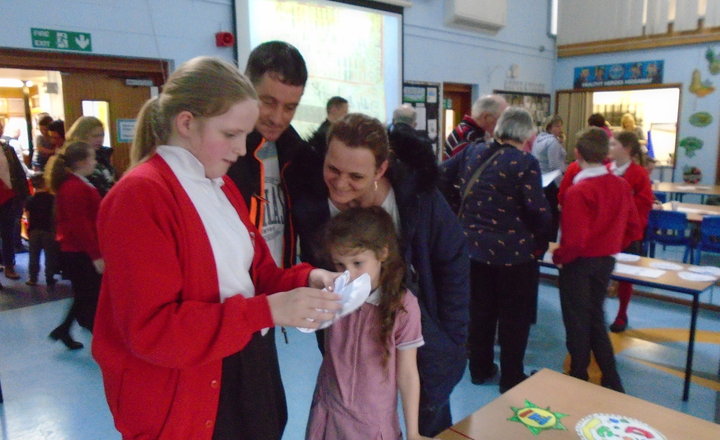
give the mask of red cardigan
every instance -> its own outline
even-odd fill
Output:
[[[630,165],[622,177],[630,184],[634,201],[642,227],[642,233],[634,240],[641,240],[649,218],[649,213],[652,208],[654,200],[654,196],[650,179],[645,168],[634,162],[630,162]],[[607,168],[610,169],[610,164]]]
[[[55,215],[56,225],[56,239],[60,244],[61,250],[67,252],[83,252],[87,254],[94,260],[101,258],[98,242],[96,223],[101,197],[96,189],[73,174],[69,174],[68,178],[60,185],[56,195],[56,211]]]
[[[596,257],[613,255],[628,246],[642,230],[641,224],[631,196],[629,185],[625,180],[611,174],[587,178],[568,188],[566,192],[561,217],[561,245],[553,252],[553,261],[557,264],[567,264],[580,257]]]
[[[212,249],[197,211],[168,165],[160,156],[156,156],[135,168],[117,183],[102,202],[98,222],[101,249],[106,265],[96,317],[92,351],[102,370],[107,400],[117,428],[125,439],[211,439],[218,403],[223,358],[242,350],[255,332],[274,325],[265,295],[306,285],[311,267],[303,264],[283,271],[276,266],[261,235],[249,222],[247,210],[236,186],[226,177],[223,189],[250,233],[254,248],[251,276],[257,293],[251,299],[238,294],[221,303],[219,299],[219,286]]]

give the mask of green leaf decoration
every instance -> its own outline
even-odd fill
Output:
[[[696,127],[704,127],[709,125],[712,123],[713,119],[712,115],[708,112],[696,112],[690,116],[689,120],[690,124]]]
[[[703,147],[703,142],[700,138],[690,136],[682,139],[679,144],[680,147],[685,149],[687,157],[695,157],[695,152]]]
[[[524,406],[518,407],[510,407],[514,415],[506,420],[523,424],[533,435],[537,435],[546,430],[568,430],[559,420],[569,414],[567,414],[551,411],[549,406],[546,408],[541,408],[528,400],[526,398]]]

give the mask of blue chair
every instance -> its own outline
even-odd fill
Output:
[[[655,191],[654,194],[655,199],[661,202],[662,203],[666,203],[667,201],[667,193]]]
[[[682,212],[658,210],[651,210],[649,214],[648,224],[645,236],[645,248],[646,254],[650,257],[654,257],[655,251],[655,244],[686,247],[682,262],[693,261],[693,255],[691,251],[692,246],[692,242],[688,234],[688,222],[686,214]]]
[[[704,216],[699,231],[700,236],[695,249],[695,260],[698,265],[701,260],[701,251],[720,253],[720,216]]]

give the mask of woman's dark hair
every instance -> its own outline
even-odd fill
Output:
[[[57,133],[64,138],[65,136],[65,131],[64,122],[61,120],[55,120],[48,124],[48,131],[52,131]]]
[[[53,118],[47,114],[43,116],[38,120],[38,126],[44,126],[48,127],[53,121]]]
[[[325,249],[328,255],[333,250],[338,253],[357,253],[371,250],[380,261],[385,254],[381,264],[379,287],[381,291],[379,307],[380,326],[377,338],[383,348],[383,365],[387,364],[390,353],[388,348],[397,313],[404,310],[401,302],[406,289],[404,283],[405,265],[400,253],[395,227],[389,214],[382,207],[375,206],[364,208],[351,208],[335,216],[329,223],[325,231],[324,239]]]
[[[308,76],[306,65],[304,59],[296,47],[290,44],[282,41],[269,41],[259,45],[250,53],[245,73],[253,84],[257,85],[265,73],[275,76],[282,83],[294,86],[305,86]]]
[[[588,125],[602,128],[606,127],[606,121],[603,115],[598,113],[594,113],[596,114],[591,114],[589,118],[588,119]]]
[[[631,158],[636,161],[639,165],[644,166],[645,164],[644,155],[637,136],[635,133],[627,131],[622,131],[615,134],[615,139],[625,148],[629,149]]]
[[[389,142],[387,132],[385,128],[379,120],[360,113],[350,113],[330,126],[327,136],[327,144],[329,145],[332,139],[336,138],[347,146],[353,148],[365,148],[370,150],[375,158],[376,169],[380,167],[384,161],[388,159],[389,151]]]
[[[77,169],[77,164],[90,156],[94,149],[91,145],[85,142],[75,141],[64,145],[58,153],[51,156],[46,165],[46,180],[47,186],[52,193],[56,193],[62,184],[68,177],[68,175]]]

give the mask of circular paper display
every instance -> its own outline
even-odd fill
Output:
[[[576,431],[580,439],[589,440],[604,440],[609,438],[613,438],[627,440],[667,440],[664,435],[652,427],[638,420],[628,417],[617,415],[596,413],[585,417],[578,422],[576,426]]]

